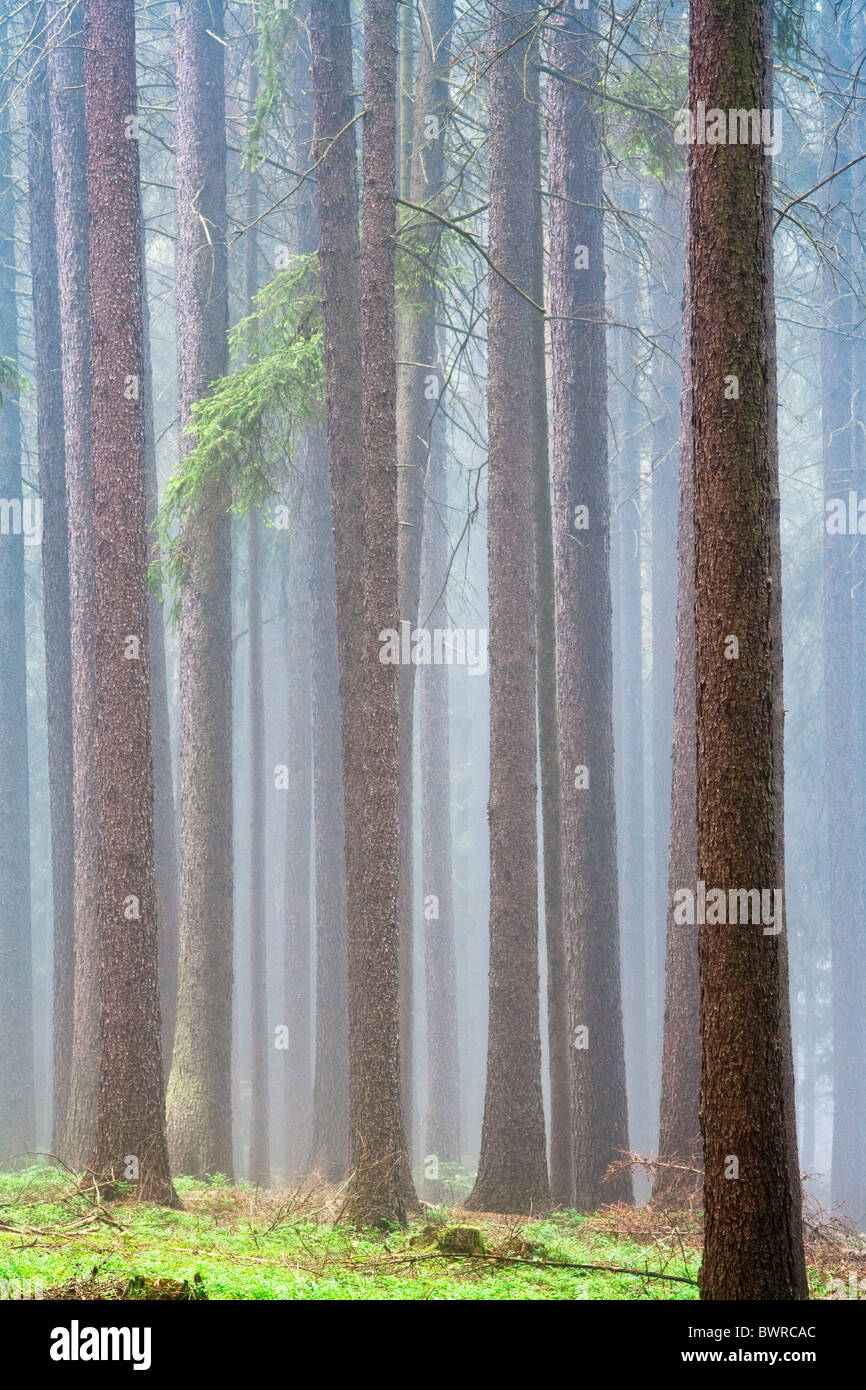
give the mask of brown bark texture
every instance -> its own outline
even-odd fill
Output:
[[[772,163],[760,144],[690,145],[689,260],[694,478],[698,872],[708,889],[783,889],[781,822],[781,670],[777,608],[778,515],[775,446],[774,344],[769,329],[772,298],[772,243],[765,199]],[[789,1021],[782,994],[787,968],[782,934],[760,925],[699,925],[702,1056],[701,1124],[704,1153],[705,1250],[700,1278],[701,1297],[710,1300],[795,1299],[807,1296],[789,1143],[786,1052],[790,1047]],[[691,10],[689,103],[732,109],[764,108],[765,15],[760,0],[724,7],[712,0],[698,0]]]
[[[495,268],[489,276],[488,421],[488,534],[490,690],[490,946],[487,1074],[478,1177],[466,1205],[475,1210],[522,1212],[541,1210],[549,1204],[539,1027],[535,585],[533,533],[533,319],[531,296],[535,266],[531,211],[538,130],[537,114],[525,87],[525,64],[538,56],[530,53],[533,15],[520,0],[510,0],[490,7],[492,55],[488,71],[490,190],[490,255]]]
[[[85,89],[90,245],[91,388],[96,706],[98,722],[97,759],[99,837],[98,906],[100,973],[100,1076],[93,1172],[103,1181],[131,1180],[142,1198],[178,1206],[169,1173],[165,1126],[159,999],[157,905],[154,846],[149,670],[144,414],[141,387],[144,367],[142,270],[138,143],[127,135],[126,122],[136,111],[135,25],[133,0],[84,0]]]
[[[72,1048],[66,1124],[59,1155],[74,1166],[83,1166],[91,1156],[95,1132],[99,1069],[99,961],[97,931],[97,899],[96,726],[93,616],[92,489],[91,477],[89,263],[84,106],[83,8],[80,2],[68,7],[61,3],[52,4],[52,45],[49,59],[52,148],[55,188],[68,522],[72,678],[74,871],[74,955]]]
[[[360,251],[364,532],[363,711],[361,754],[364,793],[361,824],[362,913],[349,919],[348,955],[352,1175],[346,1206],[358,1224],[402,1223],[416,1205],[403,1124],[399,1040],[399,931],[397,913],[398,843],[398,724],[396,667],[380,661],[380,633],[398,626],[396,389],[394,272],[395,262],[397,0],[366,0],[364,11],[363,239]]]
[[[552,78],[549,95],[550,301],[552,328],[554,510],[557,559],[558,698],[563,807],[563,890],[568,952],[569,1025],[572,1069],[573,1203],[580,1210],[594,1210],[602,1201],[631,1201],[632,1185],[627,1171],[605,1183],[606,1168],[629,1148],[621,994],[613,760],[610,566],[602,168],[596,40],[569,4],[551,23],[549,49],[551,64],[582,84]]]

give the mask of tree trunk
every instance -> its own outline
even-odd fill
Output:
[[[649,1152],[653,1122],[650,1117],[646,991],[648,956],[645,931],[646,901],[644,866],[644,745],[641,553],[641,374],[637,366],[639,302],[636,285],[627,282],[621,295],[622,315],[633,331],[619,330],[620,409],[618,415],[617,499],[614,515],[619,625],[614,688],[619,717],[618,736],[615,740],[616,774],[620,785],[617,830],[624,1028],[630,1142],[641,1153]],[[628,210],[639,215],[639,199],[635,198]]]
[[[780,728],[781,670],[776,613],[778,509],[774,473],[775,410],[774,351],[771,339],[772,243],[764,199],[772,164],[760,145],[737,144],[723,149],[696,142],[690,146],[689,258],[695,490],[698,872],[705,889],[777,891],[782,885]],[[700,1280],[702,1298],[711,1300],[796,1299],[807,1296],[802,1246],[797,1229],[787,1110],[785,961],[779,930],[763,925],[699,924],[702,1057],[701,1127],[704,1152],[705,1248]],[[719,9],[716,0],[698,0],[691,10],[689,107],[766,108],[764,16],[761,0],[744,0],[732,10]]]
[[[62,1151],[69,1093],[72,1040],[74,952],[73,930],[74,884],[72,709],[70,612],[61,337],[47,52],[48,6],[39,0],[29,9],[34,52],[27,100],[30,238],[36,373],[37,445],[42,516],[42,575],[45,657],[47,745],[50,807],[53,931],[53,1152]]]
[[[53,42],[49,62],[61,331],[70,589],[74,795],[74,937],[73,1032],[67,1123],[60,1156],[77,1168],[89,1161],[94,1143],[99,1075],[99,955],[97,933],[97,895],[96,730],[93,613],[92,483],[91,478],[89,267],[82,8],[80,1],[69,8],[59,3],[53,5]]]
[[[653,1200],[687,1207],[700,1194],[702,1158],[699,1115],[701,1066],[698,940],[695,932],[674,921],[673,908],[676,889],[697,882],[696,734],[694,509],[691,362],[687,351],[683,359],[683,373],[677,566],[676,647],[674,685],[673,758],[670,823],[670,860],[666,904],[667,947],[665,967],[665,998],[658,1156],[668,1166],[657,1169],[653,1190]],[[688,283],[684,288],[683,339],[687,344],[691,337]]]
[[[490,190],[490,257],[496,268],[489,276],[488,381],[488,554],[490,617],[490,993],[486,1091],[478,1178],[466,1205],[476,1211],[535,1212],[549,1204],[539,1031],[535,588],[533,538],[534,481],[529,461],[536,443],[532,409],[534,312],[530,303],[535,268],[531,213],[539,131],[536,111],[525,86],[525,63],[535,60],[529,46],[531,30],[522,0],[489,6],[493,57],[488,71]]]
[[[550,64],[587,87],[551,77],[549,102],[550,290],[553,341],[554,483],[557,559],[558,692],[563,802],[563,891],[569,958],[569,1030],[571,1038],[574,1165],[573,1203],[581,1210],[593,1210],[603,1201],[631,1201],[633,1184],[627,1172],[604,1184],[606,1168],[629,1147],[621,996],[613,764],[611,620],[608,491],[602,153],[597,110],[598,58],[593,39],[569,3],[551,23]]]
[[[350,913],[348,947],[352,1178],[346,1206],[358,1224],[402,1223],[415,1203],[403,1122],[399,1043],[399,926],[397,918],[398,858],[398,724],[396,668],[379,660],[381,633],[398,627],[396,389],[394,275],[395,260],[397,0],[364,0],[363,241],[361,259],[361,320],[364,524],[363,724],[361,748],[364,790],[361,827],[362,911],[356,921]]]
[[[136,111],[135,26],[133,0],[84,0],[85,93],[90,237],[93,529],[96,569],[94,593],[99,841],[100,1053],[99,1095],[93,1170],[100,1180],[132,1180],[143,1198],[178,1206],[169,1175],[162,1078],[150,719],[144,417],[141,385],[144,372],[141,233],[138,144],[125,133],[126,119]]]
[[[451,799],[448,667],[432,664],[419,669],[419,715],[421,750],[421,798],[427,1027],[427,1108],[426,1157],[435,1156],[440,1163],[461,1161],[460,1119],[460,1087],[457,1000],[457,975],[451,837]],[[447,524],[448,508],[444,421],[441,417],[433,423],[427,479],[427,499],[422,552],[420,615],[424,626],[447,625],[445,590],[450,552]],[[431,1188],[431,1200],[435,1200],[442,1189]]]
[[[350,15],[348,1],[310,0],[310,26],[315,125],[314,159],[317,164],[317,195],[328,444],[334,535],[335,576],[344,809],[347,931],[357,937],[363,915],[360,831],[365,791],[362,769],[363,727],[363,595],[359,581],[364,561],[361,407],[360,262]],[[337,925],[328,958],[334,967],[334,1012],[339,1015],[342,962],[341,928]],[[324,1115],[323,1036],[317,1022],[317,1109],[321,1122]],[[349,1095],[355,1093],[357,1056],[349,1056]],[[342,1128],[341,1116],[334,1113],[335,1130],[328,1137],[335,1153]],[[351,1147],[354,1152],[357,1117],[350,1099],[349,1130]],[[318,774],[326,775],[326,765],[317,758]]]
[[[441,223],[410,211],[404,235],[417,259],[409,303],[399,318],[398,416],[398,561],[401,617],[427,625],[446,617],[444,602],[439,602],[448,566],[447,487],[442,391],[444,387],[436,325],[437,305],[436,274],[440,255]],[[460,1159],[456,981],[450,826],[450,773],[447,672],[431,665],[418,673],[426,995],[427,1009],[427,1154],[448,1162]],[[424,10],[418,33],[418,64],[404,194],[415,206],[439,207],[442,198],[453,0],[436,0]],[[409,1120],[409,1068],[405,1048],[411,1030],[405,1023],[411,997],[406,981],[411,968],[414,909],[412,802],[414,664],[399,668],[400,746],[400,790],[401,1058],[405,1114]],[[405,56],[407,29],[401,30],[401,59]]]
[[[313,781],[315,812],[316,1014],[312,1140],[309,1167],[329,1181],[342,1180],[348,1164],[348,1044],[345,845],[343,783],[340,755],[340,721],[334,545],[327,451],[323,434],[318,430],[309,437],[307,454],[310,519],[310,610],[312,625]]]
[[[265,780],[262,602],[262,522],[258,509],[252,506],[247,515],[247,609],[249,654],[248,677],[249,725],[249,919],[251,1022],[250,1035],[250,1111],[249,1182],[267,1188],[270,1178],[269,1133],[269,1088],[268,1065],[270,1054],[267,999],[267,949],[265,923]]]
[[[181,912],[177,1018],[167,1102],[169,1142],[173,1171],[199,1176],[232,1172],[231,1097],[232,901],[231,544],[228,482],[219,477],[206,483],[183,521],[181,544],[187,568],[182,594],[179,635],[181,804]],[[176,31],[177,131],[177,229],[176,262],[178,369],[181,456],[191,447],[184,430],[193,404],[227,368],[226,150],[222,5],[218,0],[179,0]]]
[[[32,497],[28,494],[26,512],[22,474],[22,442],[18,392],[12,385],[4,387],[0,413],[0,628],[0,1162],[22,1166],[24,1153],[35,1145],[31,940],[30,832],[25,601],[25,530],[34,518]],[[0,26],[0,55],[7,76],[0,91],[0,357],[18,364],[18,323],[14,185],[10,131],[10,87],[8,78],[12,60],[8,18]]]
[[[532,312],[534,463],[534,493],[533,526],[536,575],[537,708],[541,788],[550,1097],[550,1191],[554,1205],[567,1207],[571,1202],[572,1180],[571,1121],[571,1086],[566,987],[567,961],[562,895],[562,808],[556,663],[555,561],[552,517],[545,331],[545,318],[541,312]],[[533,155],[538,158],[533,171],[533,300],[541,307],[545,298],[543,216],[541,189],[541,132]],[[537,64],[529,70],[530,98],[541,113]]]
[[[652,736],[654,900],[653,967],[654,989],[650,1044],[653,1076],[659,1076],[666,994],[666,947],[669,924],[669,882],[672,802],[672,749],[675,737],[674,721],[678,561],[679,444],[681,421],[681,346],[680,327],[683,284],[682,218],[683,182],[679,177],[671,191],[658,185],[654,200],[656,280],[650,294],[652,325],[660,344],[651,375],[655,391],[653,402],[651,509],[652,549]],[[652,1101],[659,1098],[654,1085]]]
[[[286,635],[287,669],[287,750],[289,773],[286,852],[286,997],[289,1046],[287,1059],[288,1169],[290,1177],[301,1177],[310,1155],[312,1098],[312,1068],[310,1020],[311,974],[311,930],[310,875],[312,780],[311,672],[309,659],[310,629],[309,517],[306,491],[311,461],[307,437],[297,466],[303,475],[303,490],[291,540]],[[316,819],[330,814],[330,806],[316,805]]]
[[[400,617],[415,626],[419,618],[420,572],[424,509],[424,485],[429,447],[430,405],[424,387],[436,362],[435,323],[425,312],[434,297],[429,276],[420,268],[407,306],[397,305],[398,592]],[[398,811],[398,886],[401,1094],[411,1153],[415,1150],[414,1017],[415,877],[414,779],[415,719],[415,665],[409,664],[398,667],[399,790]],[[418,203],[440,191],[442,160],[442,131],[413,159],[418,136],[424,125],[418,123],[423,103],[438,95],[430,43],[421,24],[416,92],[412,101],[413,53],[413,20],[400,5],[399,193],[405,199]],[[440,226],[426,219],[419,230],[419,255],[437,256]],[[433,0],[428,21],[438,27],[440,0]],[[430,173],[437,179],[431,190],[425,177]]]
[[[178,852],[165,643],[165,625],[162,599],[150,589],[148,618],[150,649],[150,685],[154,789],[154,847],[158,910],[160,1001],[162,1028],[163,1075],[167,1076],[170,1065],[175,1025],[178,966]],[[143,289],[144,373],[142,391],[145,431],[145,500],[150,563],[159,564],[160,549],[154,530],[159,501],[158,491],[147,269],[143,237]]]
[[[249,746],[249,917],[251,1033],[249,1180],[257,1186],[268,1187],[270,1177],[269,1061],[271,1050],[268,1023],[265,887],[266,883],[265,710],[263,670],[262,587],[262,521],[258,508],[251,507],[247,515],[247,617],[249,658],[248,683],[250,741]],[[256,171],[251,168],[248,172],[245,219],[245,295],[247,316],[253,315],[258,284],[258,191]],[[254,60],[249,61],[248,100],[251,121],[258,94],[258,71]]]
[[[323,429],[308,429],[303,440],[304,489],[309,529],[308,579],[312,680],[312,789],[314,802],[315,910],[315,1034],[312,1083],[311,1150],[303,1156],[311,1172],[320,1174],[327,1182],[344,1178],[348,1163],[348,1045],[345,832],[343,780],[340,752],[340,715],[334,539],[326,441]],[[305,39],[300,39],[295,57],[297,112],[293,131],[297,168],[310,167],[314,161],[313,96],[305,79],[311,56]],[[297,214],[296,238],[299,255],[315,254],[318,243],[318,221],[314,192],[302,190]]]

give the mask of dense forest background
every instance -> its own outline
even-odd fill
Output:
[[[0,0],[0,1163],[11,1176],[53,1160],[108,1198],[185,1201],[183,1180],[286,1191],[324,1183],[341,1217],[385,1227],[443,1209],[538,1216],[644,1203],[706,1219],[703,1297],[806,1297],[801,1200],[853,1236],[866,1228],[864,648],[866,625],[864,374],[864,11],[859,2],[794,4],[476,0]]]

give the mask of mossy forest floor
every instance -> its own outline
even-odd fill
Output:
[[[137,1204],[132,1194],[106,1205],[94,1188],[53,1167],[37,1166],[16,1174],[0,1174],[0,1297],[40,1297],[47,1299],[367,1300],[695,1300],[701,1238],[699,1213],[609,1206],[590,1218],[564,1212],[539,1220],[464,1212],[458,1204],[468,1182],[458,1180],[407,1229],[385,1233],[353,1230],[339,1221],[340,1190],[309,1184],[277,1191],[180,1179],[175,1183],[185,1209],[178,1211]],[[810,1221],[808,1247],[812,1297],[839,1296],[837,1278],[866,1294],[866,1243],[843,1235],[835,1224]]]

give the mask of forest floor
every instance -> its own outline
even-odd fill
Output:
[[[341,1190],[318,1185],[265,1191],[216,1180],[208,1184],[181,1178],[175,1183],[185,1209],[173,1210],[138,1204],[132,1195],[104,1205],[95,1189],[53,1168],[39,1166],[17,1174],[0,1174],[0,1298],[90,1299],[329,1300],[694,1300],[701,1247],[700,1214],[611,1205],[591,1217],[562,1212],[541,1220],[470,1213],[455,1205],[429,1206],[404,1232],[358,1232],[337,1221]],[[840,1296],[834,1278],[866,1292],[866,1242],[847,1237],[835,1223],[809,1219],[807,1234],[812,1297]]]

